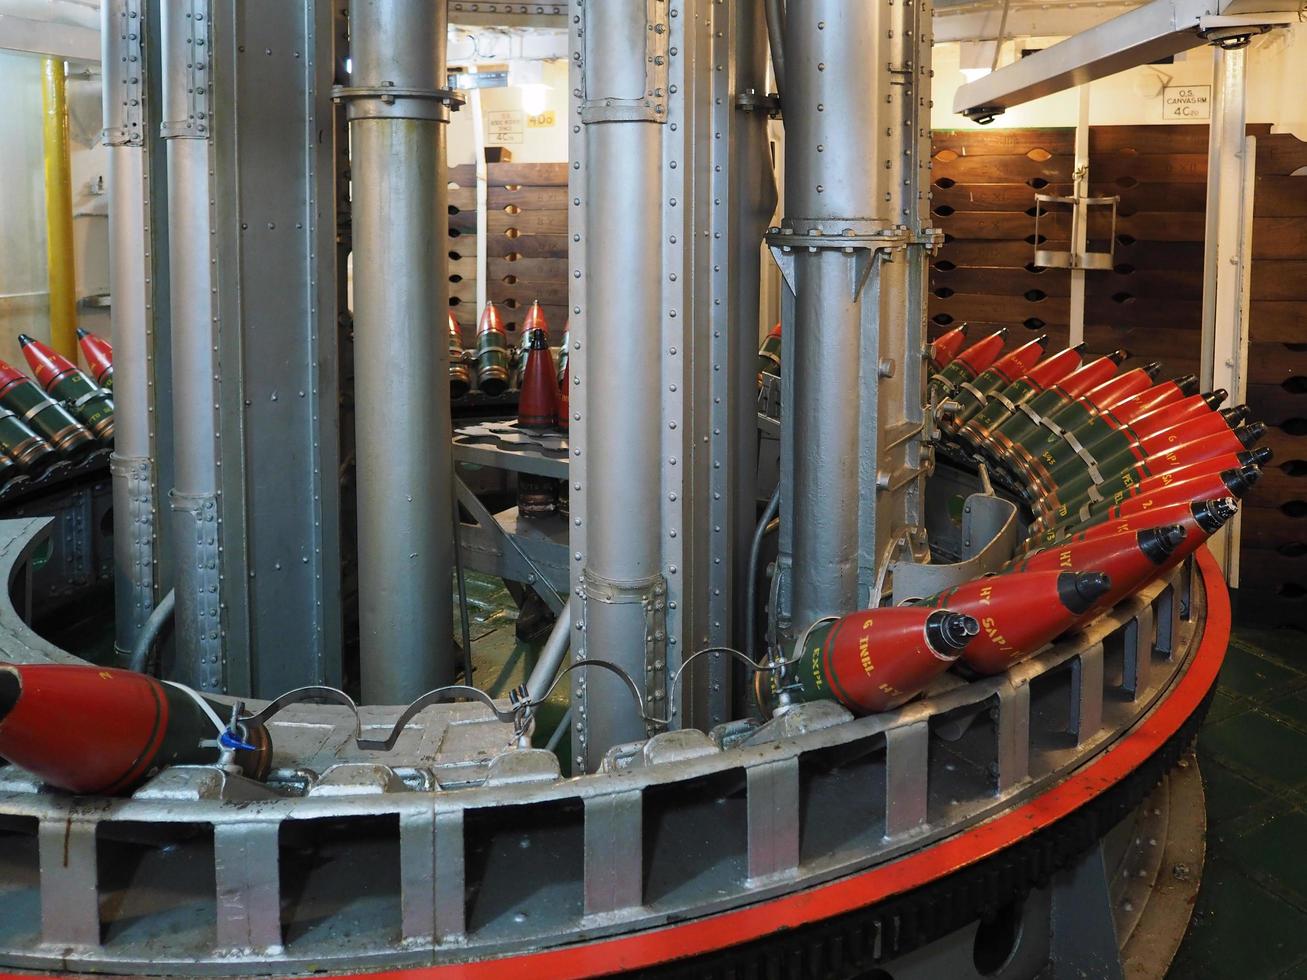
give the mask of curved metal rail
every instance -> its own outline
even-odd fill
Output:
[[[1184,676],[1203,631],[1205,599],[1184,567],[1073,637],[1001,676],[968,683],[947,676],[923,698],[894,712],[855,720],[834,702],[799,705],[767,724],[735,722],[712,731],[674,730],[612,750],[597,774],[565,780],[551,752],[511,747],[512,709],[465,704],[396,708],[355,708],[350,704],[260,706],[277,744],[309,764],[275,769],[271,788],[207,767],[174,767],[126,799],[84,800],[46,791],[19,769],[0,768],[0,965],[144,974],[284,972],[309,968],[342,970],[477,959],[639,931],[773,898],[892,861],[997,818],[1053,787],[1146,721]],[[9,603],[0,603],[0,656],[17,660],[70,660],[26,629]],[[11,582],[34,543],[40,522],[0,523],[0,560]],[[384,763],[349,742],[356,732],[370,745],[392,748]]]

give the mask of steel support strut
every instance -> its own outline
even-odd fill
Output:
[[[448,352],[441,330],[447,306],[447,259],[443,231],[446,209],[446,125],[452,98],[445,90],[446,5],[390,0],[354,0],[350,3],[352,86],[335,90],[347,107],[350,128],[353,217],[356,432],[358,468],[358,550],[362,697],[367,702],[400,703],[453,679],[451,570],[453,566],[451,432],[448,400],[433,390],[431,379],[446,377]]]
[[[161,4],[164,121],[160,129],[167,146],[170,287],[175,447],[175,477],[172,498],[176,555],[176,663],[171,676],[184,683],[206,690],[221,691],[225,685],[223,647],[223,590],[218,539],[220,530],[218,389],[220,328],[213,247],[214,215],[210,176],[213,124],[210,97],[212,70],[211,18],[208,0]]]
[[[1200,380],[1205,391],[1221,387],[1231,392],[1231,403],[1244,403],[1247,389],[1248,315],[1256,161],[1256,138],[1246,134],[1246,38],[1245,43],[1232,46],[1214,45],[1215,73],[1215,104],[1209,133],[1202,331]],[[1238,587],[1241,514],[1237,514],[1214,538],[1209,547],[1232,585]]]
[[[644,697],[647,646],[655,642],[651,625],[655,605],[665,591],[660,570],[660,382],[661,292],[656,270],[661,269],[660,234],[661,143],[667,117],[665,102],[666,55],[656,56],[651,49],[665,43],[668,28],[662,4],[625,0],[584,5],[584,87],[581,109],[586,158],[586,236],[590,259],[586,284],[587,352],[585,442],[593,463],[588,467],[586,557],[581,598],[588,656],[612,661],[633,677]],[[592,673],[576,682],[584,687],[585,767],[594,769],[609,746],[646,737],[646,728],[619,678]]]
[[[782,630],[800,630],[822,616],[846,614],[871,602],[892,544],[919,523],[921,380],[920,355],[923,301],[924,186],[920,171],[928,85],[916,83],[929,66],[921,25],[930,23],[928,9],[819,0],[786,8],[786,217],[768,238],[786,281],[788,321],[783,334],[782,533],[776,612]]]
[[[146,33],[158,25],[147,25],[146,5],[139,0],[109,0],[101,6],[101,37],[103,76],[103,144],[107,147],[109,198],[109,254],[112,331],[115,360],[115,448],[111,461],[114,512],[115,646],[120,659],[129,655],[154,605],[155,557],[158,505],[151,430],[151,396],[152,322],[147,285],[152,278],[147,256],[145,113]]]

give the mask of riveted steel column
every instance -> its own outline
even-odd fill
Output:
[[[582,126],[585,267],[583,356],[578,361],[584,374],[583,426],[584,463],[573,476],[584,473],[584,536],[583,571],[579,580],[585,656],[612,661],[634,679],[643,703],[649,686],[646,671],[652,648],[666,641],[656,623],[665,604],[665,585],[660,572],[661,398],[661,234],[662,140],[666,119],[667,5],[659,0],[610,0],[583,4],[583,19],[574,37],[583,73],[580,118]],[[578,731],[574,742],[580,764],[593,771],[609,747],[649,735],[628,687],[618,677],[591,670],[578,672],[572,692]]]
[[[786,372],[785,411],[793,431],[788,452],[789,492],[782,495],[782,521],[788,524],[792,593],[789,619],[798,630],[824,615],[849,613],[860,606],[859,573],[870,544],[860,532],[860,512],[876,488],[863,471],[859,427],[879,427],[877,413],[861,413],[857,407],[878,404],[877,348],[862,341],[876,336],[880,253],[870,242],[893,225],[888,194],[884,131],[888,76],[884,45],[888,30],[888,5],[834,0],[787,3],[785,28],[786,216],[772,246],[786,249],[782,265],[792,297],[793,320],[784,333]]]
[[[214,219],[210,175],[212,141],[210,11],[208,0],[180,0],[161,5],[161,21],[164,119],[160,130],[167,144],[175,476],[171,498],[174,520],[176,564],[175,663],[170,673],[175,680],[207,690],[222,691],[225,681],[223,649],[223,597],[219,541],[221,514],[219,495],[218,356],[218,321],[213,246]]]
[[[145,183],[146,5],[140,0],[107,0],[101,6],[101,39],[103,82],[103,144],[107,147],[109,199],[109,256],[112,329],[115,359],[115,445],[111,463],[114,511],[115,645],[119,658],[127,658],[154,604],[157,499],[151,433],[151,319],[146,289],[151,276],[147,264]]]
[[[450,98],[445,90],[446,5],[395,0],[352,0],[350,5],[352,84],[335,92],[347,104],[350,121],[354,271],[355,377],[362,696],[368,702],[400,702],[452,680],[455,667],[452,644],[452,474],[449,404],[444,395],[448,353],[442,329],[447,302],[445,126]]]
[[[726,97],[728,125],[713,127],[729,135],[729,165],[721,181],[730,202],[729,265],[722,264],[730,273],[725,287],[730,299],[714,322],[714,331],[720,330],[728,340],[722,349],[730,378],[723,386],[729,406],[728,436],[724,441],[729,461],[725,505],[713,499],[713,525],[730,527],[732,632],[719,639],[744,650],[747,617],[755,614],[745,604],[750,548],[757,518],[757,449],[758,435],[756,366],[762,261],[760,243],[776,208],[777,196],[768,141],[769,110],[773,108],[767,97],[768,34],[763,0],[741,0],[725,9],[715,8],[728,21],[727,39],[733,46],[734,71]]]

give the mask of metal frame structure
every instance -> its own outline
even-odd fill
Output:
[[[175,467],[171,490],[177,603],[175,675],[212,690],[274,693],[307,678],[340,679],[339,529],[335,423],[337,418],[334,136],[329,88],[334,74],[334,34],[329,10],[287,8],[250,18],[228,0],[189,0],[184,5],[162,4],[158,20],[164,93],[161,132],[167,147],[171,372],[173,445],[155,449]],[[256,657],[252,650],[276,643],[280,655]],[[239,109],[258,99],[259,114]],[[262,329],[271,320],[283,329]]]
[[[447,255],[442,228],[447,207],[445,124],[456,99],[445,87],[446,16],[442,5],[356,0],[350,7],[352,74],[349,87],[337,87],[335,97],[345,103],[350,124],[354,266],[355,415],[358,497],[359,606],[362,692],[366,702],[401,702],[453,679],[455,663],[452,644],[453,499],[448,399],[431,397],[430,378],[448,374],[448,346],[433,328],[448,307]]]
[[[1246,59],[1250,38],[1293,22],[1298,8],[1272,0],[1223,0],[1219,2],[1155,0],[965,85],[956,92],[954,110],[983,123],[1015,105],[1204,44],[1213,46],[1215,61],[1215,95],[1209,138],[1200,380],[1205,389],[1226,388],[1237,403],[1245,395],[1249,336],[1246,324],[1249,307],[1256,141],[1245,133]],[[1237,515],[1213,540],[1212,547],[1231,585],[1238,587],[1241,516]]]
[[[151,109],[158,100],[158,72],[151,70],[151,59],[157,64],[159,48],[157,6],[140,0],[114,0],[101,5],[101,32],[104,116],[103,142],[108,148],[110,263],[117,419],[114,457],[111,461],[115,520],[115,645],[118,658],[125,662],[160,595],[158,585],[169,580],[170,565],[163,563],[160,511],[160,465],[172,469],[163,452],[171,411],[159,412],[169,402],[168,372],[160,391],[158,365],[167,361],[167,331],[158,329],[161,306],[166,308],[166,257],[151,242],[157,229],[166,244],[166,230],[160,230],[151,196],[152,154]]]
[[[879,601],[892,562],[922,558],[925,549],[921,489],[930,461],[921,444],[924,410],[921,402],[927,250],[938,241],[930,232],[927,207],[929,35],[929,3],[884,6],[831,3],[789,5],[785,18],[786,218],[767,237],[784,277],[781,387],[788,406],[782,418],[780,554],[771,610],[778,633],[788,637],[822,616],[845,614]],[[887,120],[867,108],[888,103]],[[880,329],[883,322],[901,322],[904,331]]]
[[[802,706],[769,723],[733,722],[711,732],[670,731],[610,753],[597,774],[565,781],[551,752],[513,747],[513,732],[478,705],[436,706],[385,756],[358,749],[349,740],[353,720],[338,707],[301,706],[272,721],[272,738],[303,765],[274,772],[266,786],[209,766],[166,770],[128,799],[89,803],[46,791],[22,770],[0,770],[0,857],[13,871],[1,893],[0,960],[11,966],[122,971],[180,969],[216,972],[456,963],[506,956],[531,975],[575,941],[621,936],[602,962],[636,967],[666,956],[666,944],[626,955],[615,951],[641,932],[704,917],[675,948],[684,954],[760,937],[787,920],[784,905],[798,889],[830,911],[847,898],[852,909],[969,865],[992,848],[1020,842],[1130,773],[1187,724],[1214,682],[1224,648],[1229,612],[1214,564],[1204,554],[1199,577],[1187,566],[1009,674],[971,683],[946,677],[921,700],[893,712],[855,720],[829,701]],[[30,662],[74,660],[32,634],[7,603],[0,605],[0,640],[9,658]],[[0,555],[12,587],[40,539],[41,520],[4,525]],[[909,947],[909,933],[877,932],[877,960]],[[151,910],[132,889],[169,886],[177,901]],[[399,708],[364,709],[363,730],[388,729]],[[137,871],[126,881],[113,868],[134,853]],[[375,884],[365,893],[351,888],[361,873]],[[126,912],[137,928],[117,926],[116,908]],[[307,853],[296,843],[306,832],[316,844]]]
[[[572,86],[580,95],[571,133],[571,409],[569,479],[573,592],[580,604],[572,655],[611,658],[636,679],[646,704],[666,705],[665,681],[695,649],[730,643],[738,627],[736,614],[756,497],[751,439],[735,440],[753,425],[754,381],[744,352],[755,345],[756,302],[742,288],[759,261],[745,249],[732,250],[730,229],[765,225],[769,210],[766,183],[732,187],[728,180],[733,153],[762,154],[758,124],[748,114],[759,108],[761,37],[741,20],[759,9],[699,0],[626,0],[617,4],[584,6],[572,25]],[[576,676],[572,687],[575,765],[593,771],[612,746],[650,734],[622,701],[626,694],[615,678]],[[717,654],[696,670],[675,722],[705,728],[730,716],[731,672],[727,659]],[[623,466],[594,467],[591,459],[619,459]],[[713,181],[695,181],[702,172],[718,175]]]

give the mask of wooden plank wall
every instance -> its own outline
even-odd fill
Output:
[[[488,298],[499,305],[512,342],[531,303],[538,299],[543,306],[554,343],[560,343],[567,309],[567,167],[565,163],[535,164],[502,163],[488,166],[488,249],[487,254]],[[463,329],[464,343],[473,346],[477,321],[476,242],[477,229],[475,167],[468,165],[450,169],[449,203],[450,304]]]
[[[1256,600],[1257,616],[1271,623],[1307,627],[1307,175],[1292,176],[1307,165],[1307,145],[1288,134],[1271,135],[1267,126],[1252,126],[1258,139],[1248,403],[1273,428],[1265,441],[1277,454],[1245,510],[1240,599]],[[934,220],[947,237],[932,266],[930,313],[932,337],[963,320],[973,323],[976,337],[1002,324],[1010,327],[1016,339],[1047,331],[1058,345],[1066,342],[1069,313],[1069,272],[1034,267],[1034,193],[1070,194],[1074,161],[1074,130],[1062,129],[936,131],[932,167]],[[1113,271],[1088,274],[1085,339],[1094,353],[1124,346],[1137,355],[1130,364],[1163,359],[1169,375],[1198,373],[1207,142],[1206,126],[1093,127],[1090,142],[1090,194],[1121,196]],[[1046,247],[1066,248],[1069,222],[1059,216],[1039,219]],[[1091,236],[1106,235],[1101,223],[1093,223]]]

